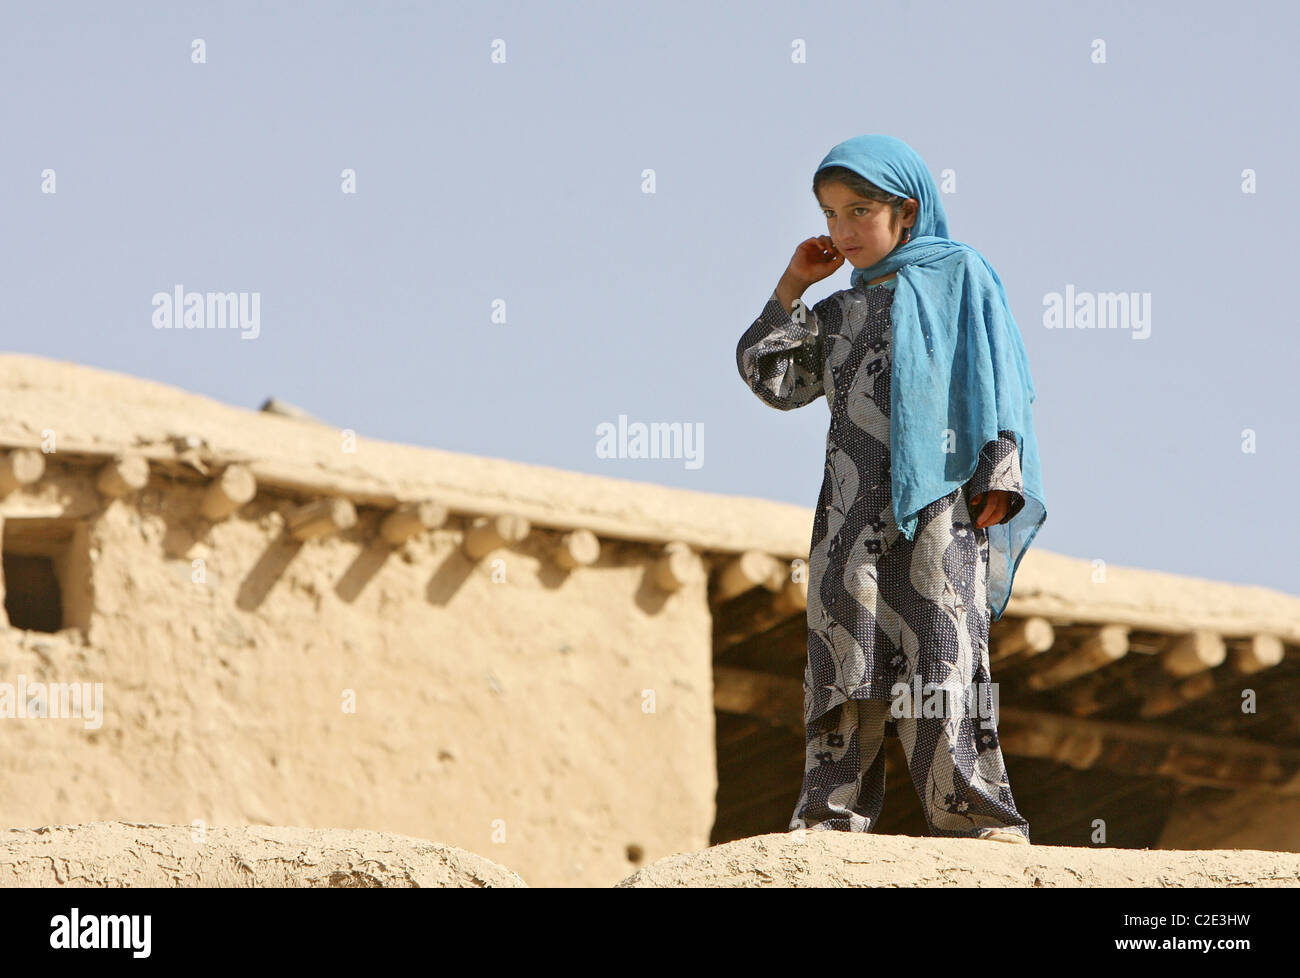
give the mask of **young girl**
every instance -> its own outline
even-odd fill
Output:
[[[830,409],[825,475],[815,514],[809,564],[808,656],[804,680],[807,747],[803,786],[789,827],[872,832],[881,810],[885,786],[884,736],[899,737],[932,835],[1029,843],[1028,822],[1015,806],[996,734],[988,648],[989,622],[1002,616],[1020,558],[1047,517],[1031,411],[1035,394],[1026,354],[999,278],[978,250],[949,238],[946,215],[925,162],[903,142],[885,135],[865,135],[836,145],[815,172],[813,187],[830,234],[801,242],[764,310],[738,343],[737,364],[748,385],[766,404],[787,411],[825,395]],[[838,270],[846,259],[854,266],[851,285],[808,308],[798,299],[809,286]]]

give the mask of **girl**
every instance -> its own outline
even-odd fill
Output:
[[[789,827],[872,832],[881,810],[885,786],[884,736],[899,737],[932,835],[1029,843],[1028,823],[1015,806],[996,734],[996,691],[990,680],[988,634],[1007,604],[1015,569],[1047,516],[1030,405],[1036,397],[1023,345],[998,276],[978,250],[949,238],[945,212],[925,162],[905,143],[885,135],[864,135],[837,145],[820,164],[812,183],[830,234],[801,242],[765,308],[737,345],[737,365],[747,384],[766,404],[787,411],[825,395],[831,412],[824,479],[816,509],[809,561],[808,654],[804,680],[807,748],[804,783]],[[807,287],[837,271],[846,259],[854,266],[850,285],[808,309],[799,299]]]

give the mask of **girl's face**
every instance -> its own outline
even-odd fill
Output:
[[[914,225],[916,204],[910,199],[904,204],[899,225],[894,231],[890,230],[891,209],[889,205],[860,197],[841,182],[830,182],[820,188],[818,196],[827,220],[828,232],[836,248],[856,268],[872,267],[894,250],[906,228]]]

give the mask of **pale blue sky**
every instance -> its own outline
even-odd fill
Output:
[[[944,195],[952,237],[978,247],[1000,273],[1030,354],[1048,520],[1034,545],[1065,554],[1300,592],[1300,516],[1287,488],[1300,480],[1300,429],[1294,401],[1298,325],[1288,297],[1295,280],[1297,21],[1290,3],[890,3],[595,3],[49,3],[0,6],[0,193],[7,348],[153,378],[252,409],[272,394],[362,435],[680,487],[814,504],[821,481],[828,414],[824,400],[788,414],[766,407],[743,384],[734,366],[735,343],[759,312],[799,241],[827,230],[809,187],[816,165],[835,142],[866,132],[892,133],[918,149],[935,176],[954,170],[958,192]],[[260,337],[219,330],[155,331],[151,296],[175,288],[261,293]],[[1151,336],[1135,341],[1128,330],[1047,330],[1041,321],[1044,295],[1075,291],[1151,293]],[[627,419],[704,425],[704,462],[597,458],[596,425]],[[804,296],[811,301],[849,285],[848,265]],[[340,193],[342,169],[357,170],[357,194]],[[206,41],[206,64],[191,63],[192,39]],[[1242,170],[1257,172],[1257,194],[1242,193]],[[56,171],[57,194],[40,192],[44,169]],[[1257,432],[1257,452],[1241,452],[1244,428]],[[791,63],[794,40],[806,41],[807,63]],[[507,324],[491,322],[493,301],[505,300]],[[642,193],[642,170],[655,170],[656,193]],[[1095,38],[1106,41],[1106,64],[1091,61]],[[506,63],[490,60],[495,38],[505,40]]]

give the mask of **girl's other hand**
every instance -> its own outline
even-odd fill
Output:
[[[980,510],[975,526],[982,528],[999,523],[1005,516],[1009,510],[1012,499],[1012,493],[1001,490],[992,490],[988,493],[979,493],[971,498],[971,503],[979,507],[986,496],[990,497],[987,504]]]
[[[841,267],[846,258],[835,248],[829,235],[823,235],[807,239],[799,244],[789,264],[786,274],[798,282],[810,285],[831,275]]]

